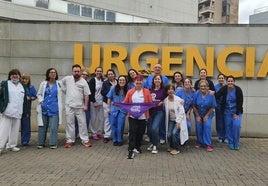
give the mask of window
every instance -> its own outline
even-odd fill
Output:
[[[230,5],[231,4],[227,3],[227,1],[223,1],[222,4],[222,16],[226,16],[230,15]]]
[[[104,20],[105,16],[105,11],[104,10],[96,9],[95,8],[94,15],[94,19]]]
[[[113,12],[107,11],[106,14],[106,21],[113,22],[115,22],[115,13]]]
[[[84,6],[83,8],[82,6],[82,14],[81,15],[83,16],[92,18],[92,8]]]
[[[70,4],[72,3],[68,4],[68,13],[71,14],[80,16],[80,5],[74,4]]]
[[[49,0],[37,0],[36,3],[36,7],[44,8],[48,9],[48,6]]]

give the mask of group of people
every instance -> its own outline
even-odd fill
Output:
[[[106,73],[106,78],[103,77],[103,67],[96,67],[94,77],[89,79],[90,73],[76,64],[72,66],[72,74],[59,80],[57,70],[50,67],[46,72],[45,81],[41,82],[38,91],[31,84],[29,73],[21,75],[19,69],[14,69],[9,72],[7,81],[2,81],[0,88],[0,109],[2,116],[0,123],[0,154],[6,149],[13,151],[19,151],[18,142],[19,131],[21,127],[21,146],[29,145],[31,134],[31,102],[37,100],[37,116],[38,132],[37,149],[45,148],[48,129],[50,133],[48,143],[50,148],[55,150],[58,146],[58,134],[59,124],[62,124],[62,113],[63,107],[62,98],[65,93],[66,137],[65,148],[71,148],[78,136],[85,147],[93,146],[89,139],[88,131],[90,131],[93,140],[103,139],[103,143],[108,143],[111,139],[114,146],[122,146],[124,142],[123,138],[126,116],[129,124],[128,143],[128,158],[133,159],[136,153],[142,153],[141,144],[144,136],[147,132],[150,143],[147,150],[154,154],[158,154],[158,144],[168,142],[168,152],[173,155],[180,153],[181,147],[188,139],[192,127],[191,116],[193,112],[197,142],[195,148],[205,147],[206,151],[212,151],[212,120],[214,116],[214,109],[216,116],[216,127],[219,143],[228,143],[230,149],[238,151],[243,110],[243,94],[241,88],[235,85],[235,77],[218,74],[218,84],[214,85],[212,81],[207,78],[207,72],[205,68],[199,71],[200,79],[195,82],[193,87],[191,78],[184,78],[182,72],[175,72],[171,82],[162,72],[161,64],[154,65],[154,73],[148,76],[146,80],[134,69],[128,69],[128,77],[121,75],[117,78],[114,69],[109,69]]]

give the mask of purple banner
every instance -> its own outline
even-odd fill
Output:
[[[154,102],[150,103],[114,103],[115,106],[121,107],[128,111],[130,115],[134,117],[134,118],[138,118],[148,110],[153,107],[157,106],[160,103],[158,102]]]

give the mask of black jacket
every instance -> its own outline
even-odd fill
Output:
[[[106,104],[108,99],[106,96],[110,89],[112,85],[109,80],[105,80],[103,83],[101,91],[101,95],[103,96],[103,100]]]
[[[243,93],[241,88],[235,85],[236,93],[236,102],[237,106],[236,113],[238,115],[243,113]],[[227,91],[228,86],[226,85],[220,89],[215,95],[217,99],[221,97],[224,99],[222,99],[222,103],[221,105],[222,109],[225,109],[226,105],[226,101]]]

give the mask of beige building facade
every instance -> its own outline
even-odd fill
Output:
[[[197,23],[197,14],[198,0],[155,0],[151,1],[145,0],[71,0],[0,0],[0,18],[6,19],[23,20],[28,20],[67,21],[100,22],[123,22],[156,23]]]
[[[239,0],[198,0],[198,23],[209,24],[238,24],[238,16]]]

